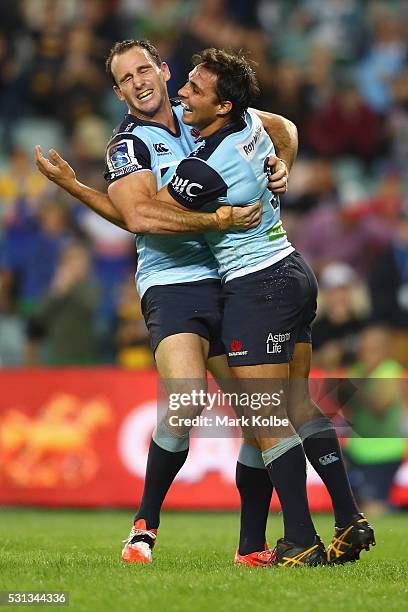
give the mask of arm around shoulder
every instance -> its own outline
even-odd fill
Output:
[[[262,122],[264,127],[271,139],[278,155],[285,163],[290,170],[297,156],[298,144],[298,133],[296,125],[291,121],[283,116],[255,109],[250,109],[258,115]]]

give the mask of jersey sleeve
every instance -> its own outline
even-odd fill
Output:
[[[120,134],[113,138],[109,144],[106,151],[106,163],[104,177],[108,184],[110,184],[119,179],[129,174],[143,170],[152,170],[152,165],[150,151],[144,142],[139,138],[132,134]]]
[[[219,174],[210,166],[206,162],[196,158],[185,158],[177,167],[172,179],[168,185],[168,192],[177,202],[189,209],[195,210],[199,209],[206,204],[213,201],[227,193],[227,185]]]

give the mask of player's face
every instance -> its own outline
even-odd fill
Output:
[[[152,120],[168,100],[166,82],[171,77],[168,67],[164,62],[160,68],[153,60],[147,50],[139,47],[134,47],[122,54],[113,57],[111,69],[117,85],[114,90],[119,99],[126,102],[131,113],[142,119]]]
[[[216,82],[218,77],[202,65],[198,65],[189,73],[189,77],[187,82],[178,92],[182,99],[183,109],[183,123],[194,126],[202,133],[210,126],[219,119],[227,115],[231,108],[231,102],[221,102],[218,97],[215,91]]]

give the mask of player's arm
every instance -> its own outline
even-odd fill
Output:
[[[156,193],[156,184],[152,172],[148,170],[129,173],[110,185],[107,193],[100,192],[78,181],[73,168],[52,148],[50,154],[51,161],[42,155],[41,148],[37,145],[35,152],[37,166],[41,173],[102,217],[122,228],[134,233],[168,233],[173,234],[206,231],[234,226],[244,229],[260,223],[260,206],[255,206],[250,209],[234,208],[231,214],[230,209],[215,213],[198,213],[192,216],[176,203],[166,202],[160,203],[152,198]]]
[[[274,192],[279,193],[285,193],[287,189],[288,176],[297,155],[298,145],[298,134],[296,126],[294,123],[282,116],[255,109],[250,109],[258,115],[262,122],[265,129],[273,142],[277,155],[276,157],[271,157],[269,163],[274,169],[269,179],[269,189]]]
[[[169,184],[161,189],[155,196],[151,189],[151,199],[143,204],[139,202],[138,209],[143,209],[143,216],[145,220],[150,211],[155,210],[157,204],[162,208],[169,207],[178,215],[182,214],[187,217],[185,223],[189,224],[189,219],[196,219],[201,226],[195,231],[205,231],[216,229],[223,231],[233,228],[238,229],[242,224],[237,222],[235,218],[236,213],[242,214],[246,210],[250,211],[250,215],[255,221],[248,226],[254,227],[259,224],[261,217],[261,206],[260,201],[254,205],[240,206],[222,205],[213,213],[204,213],[196,212],[206,205],[214,202],[219,198],[227,195],[228,187],[219,173],[205,162],[193,156],[187,158],[180,162]],[[118,187],[110,186],[109,193],[114,187],[115,193],[112,197],[119,200],[118,190],[126,189],[126,184],[122,181],[118,182]],[[207,224],[204,219],[208,216],[215,219],[215,223],[210,222],[207,228],[202,225]],[[126,206],[126,191],[121,198],[124,206]],[[181,216],[176,222],[180,223]],[[129,213],[133,212],[129,206]],[[240,228],[246,230],[247,226]]]
[[[180,162],[169,184],[158,192],[156,197],[189,210],[189,215],[198,214],[194,211],[200,210],[204,206],[226,196],[228,191],[227,185],[220,174],[213,168],[205,162],[193,156],[187,158]],[[217,211],[219,229],[226,230],[234,225],[231,221],[236,210],[252,209],[250,205],[239,207],[228,205],[221,205]],[[261,211],[258,212],[259,218],[253,226],[258,225],[261,217]]]
[[[145,142],[134,134],[118,134],[107,148],[105,177],[109,184],[108,195],[116,209],[121,213],[129,229],[135,233],[154,234],[165,234],[202,232],[233,227],[247,228],[260,223],[260,206],[256,206],[251,210],[237,208],[233,211],[228,207],[220,211],[210,213],[198,212],[190,213],[173,198],[169,197],[166,188],[156,198],[157,184],[151,169],[152,165],[151,153]]]
[[[282,116],[255,109],[250,109],[258,115],[262,122],[265,129],[273,142],[275,149],[280,159],[284,161],[290,171],[297,155],[298,145],[298,134],[296,126],[294,123]]]
[[[249,207],[240,207],[222,206],[215,213],[193,212],[188,211],[170,195],[166,187],[162,188],[157,195],[154,175],[150,172],[138,172],[127,176],[111,184],[108,189],[109,196],[115,207],[120,210],[126,222],[127,227],[135,233],[154,234],[167,234],[201,232],[216,230],[226,230],[232,227],[239,229],[246,229],[258,225],[261,217],[261,208],[259,203]]]
[[[43,156],[41,148],[38,144],[35,148],[35,156],[36,164],[40,172],[50,180],[66,191],[72,196],[83,203],[89,208],[107,220],[123,229],[127,229],[125,221],[122,216],[113,205],[107,194],[94,189],[78,181],[74,169],[60,156],[56,150],[52,149],[49,151],[50,160]]]

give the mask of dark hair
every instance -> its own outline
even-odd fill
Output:
[[[138,40],[132,39],[116,42],[110,51],[105,64],[107,74],[110,75],[114,85],[117,85],[111,69],[112,60],[116,55],[120,55],[133,48],[138,47],[146,50],[149,54],[157,66],[161,68],[162,60],[158,51],[154,45],[147,40],[142,39]]]
[[[249,60],[240,52],[236,53],[232,51],[220,50],[213,48],[208,48],[193,56],[192,61],[194,66],[202,64],[209,70],[218,76],[215,87],[215,91],[220,101],[231,101],[233,105],[231,115],[234,120],[240,118],[245,110],[249,107],[258,96],[260,92],[257,78]]]

